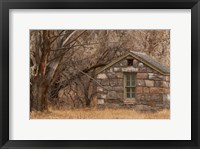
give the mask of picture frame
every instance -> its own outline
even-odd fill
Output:
[[[200,62],[199,60],[200,56],[200,52],[198,51],[200,47],[199,41],[200,31],[200,4],[199,0],[129,0],[110,0],[106,1],[102,0],[97,0],[93,1],[87,0],[77,0],[73,1],[67,0],[14,0],[1,0],[0,5],[0,11],[1,9],[0,18],[0,47],[0,56],[1,61],[0,66],[0,131],[0,145],[2,149],[15,148],[152,148],[156,147],[163,148],[191,148],[196,149],[200,148],[200,109],[199,111],[200,105],[199,99],[200,93],[198,92],[200,83],[199,75],[200,71]],[[191,79],[192,108],[191,115],[191,140],[145,140],[102,140],[9,140],[9,96],[10,98],[9,89],[9,85],[11,82],[9,79],[9,53],[9,9],[191,9],[191,48],[192,52],[191,59],[192,59],[191,64],[192,64]]]

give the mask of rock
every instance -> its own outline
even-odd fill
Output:
[[[117,84],[117,79],[113,79],[109,81],[111,87],[118,85]]]
[[[112,72],[113,73],[110,72],[108,73],[107,74],[108,78],[110,78],[111,79],[116,78],[116,73]]]
[[[163,76],[156,74],[152,73],[148,73],[149,75],[149,79],[152,80],[163,80],[165,78]]]
[[[102,94],[101,93],[100,98],[105,99],[106,99],[106,94]]]
[[[104,104],[104,99],[98,99],[97,102],[97,104]]]
[[[144,80],[137,80],[137,86],[145,86],[145,84]]]
[[[124,94],[122,93],[118,93],[118,99],[122,99],[121,100],[124,98]]]
[[[97,93],[97,97],[98,99],[101,98],[101,93]]]
[[[159,95],[152,95],[151,99],[154,100],[159,101],[157,100],[162,100],[162,97]]]
[[[162,85],[161,81],[155,81],[155,87],[162,87]]]
[[[112,90],[112,87],[108,86],[104,86],[104,89],[108,91]]]
[[[122,69],[118,67],[114,67],[114,72],[120,72],[121,70]]]
[[[117,95],[116,91],[109,91],[107,95],[107,99],[117,99]]]
[[[148,87],[144,87],[143,90],[144,93],[149,93],[149,88]]]
[[[138,67],[140,68],[144,66],[143,63],[139,63]]]
[[[112,90],[117,91],[123,91],[124,89],[124,87],[117,86],[112,88],[114,89]]]
[[[163,95],[163,107],[169,109],[170,109],[170,97],[168,93],[167,95]]]
[[[136,87],[136,93],[142,93],[143,92],[143,88],[141,87]]]
[[[169,94],[170,93],[170,89],[169,88],[165,88],[164,91],[164,93]]]
[[[166,81],[170,81],[170,76],[166,76]]]
[[[113,72],[113,68],[111,67],[109,71],[109,72]]]
[[[98,92],[103,92],[103,88],[98,86],[97,89]]]
[[[123,86],[124,84],[124,80],[123,79],[119,79],[117,80],[118,86]]]
[[[138,67],[138,62],[135,58],[133,61],[133,65],[134,67]]]
[[[138,72],[138,68],[134,68],[133,66],[129,66],[125,68],[122,68],[122,72]]]
[[[127,60],[124,60],[120,62],[120,66],[127,66]]]
[[[120,73],[116,73],[116,77],[119,78],[123,78],[123,73],[118,72]]]
[[[154,81],[149,80],[145,80],[145,83],[147,87],[153,87],[154,85]]]
[[[146,67],[144,66],[139,68],[139,72],[147,72]]]
[[[168,87],[168,83],[164,81],[163,82],[163,87],[167,88]]]
[[[156,87],[151,87],[150,89],[150,93],[152,93],[159,94],[160,92],[160,88]]]
[[[140,79],[146,79],[148,76],[148,74],[146,73],[137,73],[137,78]]]
[[[151,68],[147,67],[146,70],[146,72],[150,72],[149,73],[153,72]]]
[[[164,93],[164,89],[163,88],[159,88],[159,94],[163,94]]]
[[[110,85],[109,84],[109,80],[107,79],[101,81],[101,85],[106,86]]]
[[[100,79],[106,79],[109,78],[105,75],[107,74],[101,73],[97,75],[97,78]]]

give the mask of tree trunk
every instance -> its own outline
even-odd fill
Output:
[[[31,105],[31,111],[34,110],[40,111],[44,111],[48,109],[48,103],[47,94],[49,86],[48,85],[45,81],[45,80],[40,77],[39,78],[35,78],[35,81],[33,83],[31,89],[32,87],[31,97],[32,99],[30,107]]]
[[[90,107],[91,105],[91,101],[90,100],[86,100],[86,107]]]

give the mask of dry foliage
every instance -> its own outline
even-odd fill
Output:
[[[74,109],[58,110],[54,110],[52,109],[46,112],[32,111],[30,114],[30,118],[33,119],[169,119],[170,117],[170,111],[165,109],[165,110],[153,113],[151,112],[138,112],[132,109],[103,109],[87,108],[83,108],[81,109]]]

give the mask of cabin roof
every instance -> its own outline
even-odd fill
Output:
[[[97,70],[96,74],[98,74],[105,70],[106,69],[112,66],[118,62],[124,59],[129,56],[131,56],[141,62],[145,64],[154,70],[164,75],[169,75],[170,73],[170,69],[167,67],[161,64],[150,56],[147,55],[147,54],[140,52],[131,51],[127,53],[120,57],[115,59],[111,62],[105,66]]]

